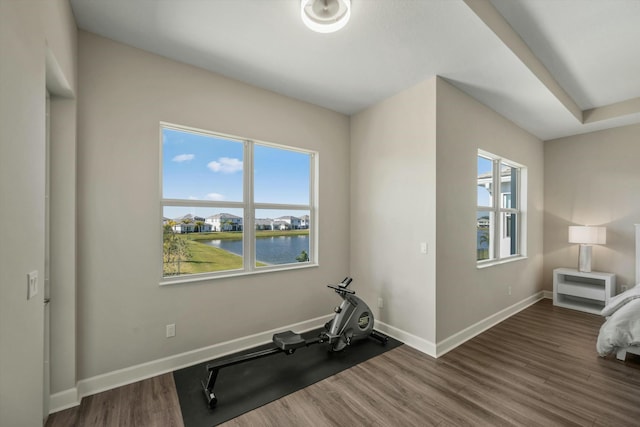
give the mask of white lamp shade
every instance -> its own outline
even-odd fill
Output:
[[[586,244],[606,244],[606,227],[578,226],[569,226],[569,243]]]

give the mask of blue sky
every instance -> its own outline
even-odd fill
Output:
[[[163,198],[190,200],[230,201],[241,202],[243,198],[243,179],[245,166],[243,162],[244,143],[235,140],[165,128],[162,128],[163,144]],[[256,202],[273,203],[300,204],[309,204],[310,154],[256,144],[254,151],[254,197]],[[198,208],[208,215],[197,214],[193,208],[165,208],[164,215],[172,218],[189,213],[205,217],[220,212],[227,212],[242,216],[242,210]],[[300,212],[281,212],[279,213],[300,216]]]

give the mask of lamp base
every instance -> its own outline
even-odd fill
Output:
[[[579,249],[579,256],[578,271],[583,272],[591,272],[591,264],[592,246],[590,245],[580,244]]]

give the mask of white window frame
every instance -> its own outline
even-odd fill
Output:
[[[243,210],[243,268],[239,269],[165,277],[163,273],[162,250],[162,241],[159,246],[160,253],[158,257],[160,265],[160,285],[174,284],[261,273],[315,267],[319,266],[318,243],[318,189],[319,181],[318,170],[319,154],[315,151],[220,133],[166,122],[160,122],[160,166],[159,170],[160,180],[160,195],[159,220],[161,227],[163,220],[163,210],[165,206],[203,207],[212,208],[237,208]],[[238,202],[230,201],[221,201],[174,199],[163,199],[163,129],[171,129],[176,131],[193,133],[237,141],[244,144],[243,155],[243,164],[248,166],[243,167],[243,200]],[[255,145],[259,145],[302,153],[310,155],[309,188],[309,204],[254,203],[254,170],[253,155]],[[309,212],[309,261],[302,263],[279,264],[257,267],[255,257],[255,243],[256,239],[255,220],[255,211],[263,209],[286,210],[304,210]]]
[[[485,260],[477,260],[477,267],[482,268],[526,258],[527,226],[526,212],[527,202],[527,170],[526,166],[483,150],[478,149],[477,157],[482,157],[492,161],[492,186],[494,190],[491,196],[492,200],[491,206],[480,206],[476,200],[477,212],[489,212],[493,217],[493,224],[490,230],[491,236],[489,249],[490,257]],[[517,169],[517,194],[515,207],[508,208],[502,207],[501,179],[501,168],[502,164]],[[517,219],[516,228],[516,238],[517,254],[501,256],[501,243],[503,235],[506,231],[507,223],[502,221],[502,216],[505,212],[515,214]]]

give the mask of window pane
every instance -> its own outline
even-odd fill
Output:
[[[244,146],[243,142],[210,135],[166,128],[162,128],[163,176],[162,188],[163,198],[168,199],[222,201],[243,201],[243,154]]]
[[[284,211],[263,209],[256,211],[255,225],[256,229],[256,267],[278,264],[309,262],[311,258],[309,232],[310,228],[309,211],[305,210]]]
[[[493,249],[492,240],[494,224],[494,214],[490,211],[478,211],[477,216],[477,261],[484,260],[493,259]]]
[[[500,176],[501,188],[500,187],[501,195],[501,208],[517,208],[516,198],[517,196],[517,168],[505,164],[501,164],[501,172]]]
[[[477,185],[477,205],[490,207],[493,206],[492,199],[493,171],[493,160],[478,155]]]
[[[517,237],[518,216],[514,213],[509,213],[503,212],[501,215],[501,228],[500,257],[505,257],[518,254]]]
[[[163,276],[168,277],[239,269],[243,269],[243,213],[242,209],[165,206],[163,210]]]
[[[256,203],[268,203],[287,204],[310,205],[310,200],[309,190],[310,186],[310,168],[311,154],[256,144],[254,148],[254,198]]]

